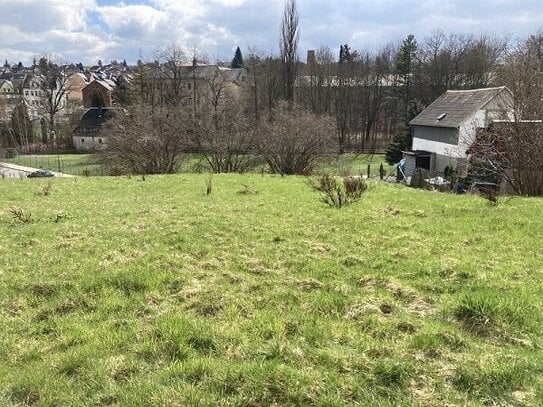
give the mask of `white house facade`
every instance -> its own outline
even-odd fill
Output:
[[[432,103],[410,122],[413,138],[411,154],[407,154],[408,157],[421,153],[431,154],[431,158],[428,170],[442,172],[448,166],[458,169],[463,168],[467,162],[467,156],[466,152],[476,138],[477,129],[486,128],[494,121],[512,119],[512,112],[513,94],[505,87],[498,87],[472,90],[451,90],[447,91]]]

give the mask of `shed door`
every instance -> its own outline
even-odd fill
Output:
[[[429,156],[417,156],[416,159],[416,167],[418,168],[422,168],[428,170],[430,170],[431,157]]]

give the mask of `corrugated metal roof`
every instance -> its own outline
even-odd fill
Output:
[[[510,91],[505,87],[490,88],[470,90],[448,90],[433,102],[411,121],[410,125],[452,128],[457,128],[480,109],[504,91],[510,94]]]

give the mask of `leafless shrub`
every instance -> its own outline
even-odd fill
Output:
[[[489,204],[493,205],[497,205],[498,203],[498,194],[495,188],[489,187],[484,187],[479,189],[478,194],[489,202]]]
[[[22,223],[29,223],[31,220],[31,214],[30,212],[26,212],[21,208],[17,207],[13,207],[9,209],[9,211],[14,219]]]
[[[282,104],[272,111],[270,121],[260,125],[255,138],[258,152],[264,157],[272,172],[283,175],[299,174],[308,176],[313,170],[319,157],[325,154],[336,152],[338,148],[337,143],[335,125],[332,119],[327,116],[318,116],[299,107],[289,108],[286,104]]]
[[[42,185],[40,189],[36,192],[37,195],[48,196],[49,196],[52,190],[53,186],[53,184],[51,180],[49,180],[46,184]]]
[[[245,184],[242,184],[243,187],[245,187],[241,190],[237,191],[238,194],[245,195],[254,195],[258,194],[258,191],[253,189],[249,186]]]
[[[54,223],[58,223],[63,219],[67,217],[68,216],[64,213],[56,213],[54,218],[53,221]]]
[[[117,175],[130,173],[137,174],[150,174],[173,173],[177,171],[189,143],[190,134],[192,127],[190,119],[186,112],[167,107],[143,105],[133,106],[129,114],[118,113],[103,129],[108,138],[108,148],[100,151],[99,156],[109,169],[109,172]]]
[[[228,87],[228,84],[215,78],[214,80],[209,80],[207,84],[211,90],[206,100],[206,104],[202,106],[194,124],[194,144],[202,153],[204,158],[212,172],[217,173],[244,172],[252,165],[252,158],[250,154],[252,139],[252,129],[242,110],[241,96],[234,90]]]
[[[331,206],[340,208],[359,200],[368,189],[368,184],[360,177],[349,176],[339,177],[325,174],[315,178],[310,178],[308,182],[312,189],[318,191],[322,194],[321,201]]]

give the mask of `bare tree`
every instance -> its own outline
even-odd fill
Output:
[[[337,153],[337,141],[334,120],[327,116],[319,116],[295,106],[291,108],[284,104],[280,104],[272,113],[271,121],[263,123],[259,126],[255,139],[258,151],[264,158],[273,172],[281,174],[310,174],[313,170],[317,159],[326,153]]]
[[[282,75],[281,60],[274,56],[262,54],[255,50],[252,50],[246,62],[250,83],[250,97],[246,99],[247,105],[247,111],[250,112],[256,123],[265,118],[269,118],[273,109],[281,97],[282,87]]]
[[[217,173],[240,172],[246,171],[252,160],[250,155],[253,139],[253,127],[244,115],[241,96],[232,90],[224,90],[225,99],[219,106],[208,105],[204,114],[199,115],[195,123],[195,144],[203,155],[212,172]]]
[[[298,14],[296,0],[286,0],[283,13],[281,25],[280,48],[281,61],[282,65],[283,93],[284,99],[291,103],[294,101],[294,90],[297,73],[298,63],[298,58],[297,51],[299,39],[299,16]]]
[[[307,71],[307,75],[299,79],[298,87],[299,91],[297,100],[314,113],[317,114],[326,114],[331,112],[333,105],[334,97],[335,73],[336,70],[334,57],[330,48],[326,47],[322,47],[316,51],[315,61],[308,61]]]
[[[493,84],[494,74],[499,63],[503,57],[506,49],[507,40],[485,35],[476,36],[472,35],[454,34],[446,35],[443,31],[437,30],[424,40],[417,53],[417,64],[413,70],[413,96],[427,105],[448,89],[472,89],[486,87]]]
[[[28,151],[33,140],[33,127],[28,112],[26,105],[23,103],[18,103],[15,107],[11,115],[11,131],[13,136],[13,140],[16,144],[18,148],[19,147],[26,151]]]
[[[474,178],[507,186],[516,194],[536,196],[543,196],[543,167],[541,160],[543,153],[543,32],[539,32],[520,43],[507,57],[499,73],[499,80],[508,86],[513,94],[512,106],[507,106],[512,114],[510,118],[492,124],[490,128],[479,132],[474,143],[469,149],[471,174]]]
[[[57,64],[47,57],[42,57],[39,62],[40,75],[38,78],[38,85],[39,89],[42,93],[43,106],[41,106],[42,112],[46,118],[47,124],[48,134],[42,136],[44,140],[51,141],[57,129],[56,117],[59,112],[66,108],[67,104],[67,97],[70,91],[69,75],[66,71],[66,66]]]
[[[132,106],[130,113],[126,114],[119,110],[101,131],[107,139],[107,149],[100,150],[99,155],[107,166],[111,168],[111,172],[118,174],[124,173],[147,174],[175,173],[178,169],[182,158],[192,136],[192,125],[190,118],[174,114],[171,110],[164,108],[156,108],[150,109],[148,105]]]

